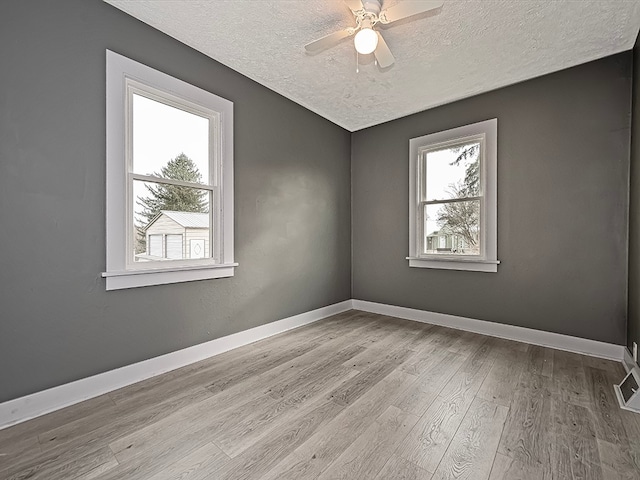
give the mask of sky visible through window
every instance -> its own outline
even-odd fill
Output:
[[[457,157],[454,149],[449,148],[428,153],[426,157],[426,200],[428,201],[449,199],[452,198],[450,186],[464,180],[466,167],[466,162],[461,162],[457,165],[453,164]]]
[[[209,171],[209,123],[208,119],[138,95],[133,95],[133,173],[148,174],[156,172],[170,160],[183,153],[193,160],[203,177],[203,181],[207,182]]]
[[[451,199],[457,197],[453,192],[452,186],[464,182],[467,166],[471,163],[477,161],[477,155],[473,155],[469,160],[459,162],[457,165],[454,163],[461,151],[459,147],[452,147],[427,153],[426,158],[426,201],[431,201]],[[437,231],[441,228],[437,221],[437,211],[442,207],[439,205],[435,205],[427,209],[428,214],[426,219],[425,232],[427,234]],[[462,146],[464,148],[472,144]]]

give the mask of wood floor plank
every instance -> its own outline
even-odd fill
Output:
[[[320,343],[307,343],[303,342],[275,350],[264,349],[260,351],[244,353],[242,357],[235,362],[232,358],[220,363],[214,362],[203,369],[197,370],[187,375],[171,378],[167,381],[128,395],[121,392],[117,392],[111,395],[117,403],[133,408],[153,402],[155,398],[170,396],[185,390],[203,385],[213,390],[220,390],[249,379],[270,369],[293,359],[318,347]]]
[[[263,480],[297,480],[303,478],[316,478],[323,471],[368,428],[372,421],[394,402],[395,398],[414,383],[416,378],[398,369],[379,381],[374,387],[339,414],[336,418],[320,429],[290,455],[285,458],[265,476]]]
[[[173,439],[178,439],[182,436],[214,440],[218,446],[227,447],[232,454],[238,454],[240,450],[253,443],[276,425],[272,425],[281,417],[289,419],[291,410],[296,408],[316,395],[326,397],[328,392],[334,385],[329,384],[326,390],[319,392],[315,389],[326,388],[325,384],[320,380],[311,386],[303,384],[299,391],[294,390],[288,398],[282,399],[275,399],[258,391],[246,402],[221,404],[215,396],[147,427],[109,444],[119,461],[124,463],[144,452],[152,451],[158,445]],[[352,378],[355,373],[345,374],[343,369],[338,376],[326,374],[328,380],[338,382],[345,378]]]
[[[492,367],[495,359],[491,352],[491,347],[493,339],[486,339],[466,360],[447,383],[439,394],[446,399],[450,398],[453,399],[462,396],[472,397],[476,395],[482,384],[486,376]]]
[[[550,377],[529,373],[526,369],[522,372],[519,384],[520,391],[515,395],[506,421],[498,451],[502,454],[518,460],[525,465],[534,466],[547,463],[551,455],[550,448],[553,433],[551,417],[551,394],[549,385],[552,381]]]
[[[25,439],[33,438],[37,438],[37,435],[62,425],[84,418],[93,414],[97,411],[109,410],[115,407],[114,403],[108,395],[102,395],[42,416],[26,422],[0,430],[0,453],[4,453],[8,454],[15,449],[17,444],[25,442]],[[27,439],[27,443],[31,442]]]
[[[569,480],[573,479],[571,464],[573,460],[572,456],[570,436],[564,433],[555,433],[551,436],[552,442],[549,452],[550,452],[550,457],[547,462],[540,465],[543,473],[542,478],[545,480]]]
[[[571,456],[571,470],[574,479],[587,480],[602,480],[604,479],[601,467],[597,440],[593,437],[569,435],[569,441]]]
[[[411,330],[411,334],[408,340],[403,343],[403,347],[417,353],[430,346],[435,337],[432,333],[435,327],[434,325],[425,324],[416,322],[408,322],[418,325]]]
[[[433,480],[467,479],[480,480],[485,480],[489,478],[505,420],[509,409],[507,407],[490,402],[483,399],[476,398],[471,406],[433,476]]]
[[[628,451],[631,458],[638,471],[640,471],[640,414],[620,409],[619,413],[622,420],[626,436],[628,440]]]
[[[590,398],[582,358],[580,355],[572,353],[554,350],[553,379],[556,384],[556,388],[561,395],[563,401],[582,406],[588,407],[590,403]]]
[[[445,399],[439,396],[430,406],[404,440],[398,447],[397,451],[398,455],[428,471],[434,473],[463,419],[472,402],[473,397],[460,397],[453,399]]]
[[[129,431],[134,431],[156,420],[161,419],[185,407],[199,402],[212,396],[210,391],[202,387],[197,387],[172,397],[165,398],[160,402],[143,409],[137,409],[133,412],[128,409],[116,407],[115,409],[97,413],[84,419],[74,421],[43,433],[39,437],[42,450],[47,451],[58,448],[71,442],[75,445],[85,442],[89,443],[100,440],[106,443]]]
[[[529,348],[529,344],[514,340],[502,338],[493,338],[493,348],[497,354],[501,355],[508,354],[515,352],[521,352],[526,353]]]
[[[602,468],[604,478],[611,476],[611,472],[615,472],[618,479],[625,480],[636,480],[640,479],[640,466],[633,457],[630,450],[620,446],[612,444],[603,440],[598,439],[597,443],[600,461],[600,465]]]
[[[212,429],[216,437],[215,443],[230,457],[234,457],[255,444],[262,438],[271,434],[280,425],[290,423],[299,413],[298,409],[303,405],[316,399],[326,398],[329,391],[357,376],[357,372],[341,367],[328,370],[316,376],[313,380],[302,384],[288,395],[280,400],[267,411],[259,410],[255,412],[246,413],[240,421],[222,425],[216,429]]]
[[[581,358],[585,368],[595,368],[606,372],[619,382],[623,378],[626,373],[621,362],[611,360],[587,355],[583,355]]]
[[[211,477],[211,472],[220,470],[226,464],[230,461],[229,457],[224,454],[217,446],[212,443],[208,443],[172,464],[168,466],[161,471],[149,477],[149,480],[205,480]]]
[[[207,387],[212,390],[224,390],[267,371],[275,367],[288,362],[318,347],[320,344],[303,344],[289,350],[282,350],[278,351],[270,350],[266,351],[255,358],[250,365],[243,364],[239,364],[226,368],[224,373],[219,374],[215,378]]]
[[[60,438],[53,436],[49,446],[42,445],[43,451],[39,452],[35,451],[23,452],[22,456],[13,462],[13,468],[27,469],[46,462],[65,463],[76,457],[88,456],[99,450],[110,442],[142,427],[147,423],[200,400],[211,396],[209,391],[201,387],[197,392],[184,392],[181,396],[166,399],[143,409],[137,409],[127,414],[123,412],[118,416],[112,417],[110,422],[97,428],[90,425],[84,425],[82,420],[78,420],[54,430],[60,433]],[[0,468],[0,478],[2,478],[2,468]]]
[[[489,478],[489,480],[526,480],[543,479],[543,471],[541,465],[524,464],[516,459],[497,453],[494,460]],[[561,480],[571,480],[570,476]]]
[[[400,368],[404,371],[413,375],[418,376],[429,371],[437,364],[441,362],[444,357],[455,358],[453,357],[464,358],[451,352],[434,343],[428,343],[419,351],[409,357],[401,364]]]
[[[571,404],[557,396],[552,396],[552,415],[555,431],[556,433],[574,436],[583,436],[587,438],[596,438],[593,416],[590,410],[584,406]]]
[[[347,333],[327,341],[318,347],[290,361],[277,366],[253,378],[248,382],[244,382],[224,390],[210,389],[216,396],[218,403],[225,404],[236,402],[235,398],[253,398],[262,393],[278,398],[278,389],[285,393],[288,384],[299,385],[299,380],[304,371],[309,373],[320,365],[333,365],[336,353],[351,343],[350,347],[359,352],[363,347],[354,343],[349,334],[354,331],[350,329]],[[341,361],[348,357],[350,353],[346,352]]]
[[[88,416],[83,419],[75,420],[52,431],[60,433],[60,438],[55,435],[49,438],[48,444],[41,445],[42,451],[34,450],[23,452],[21,456],[8,465],[15,471],[39,469],[41,465],[60,464],[70,463],[74,458],[89,458],[93,455],[97,455],[111,441],[124,435],[131,429],[137,429],[154,419],[166,414],[172,410],[177,410],[202,398],[207,398],[211,396],[209,391],[200,386],[199,393],[187,392],[175,398],[163,399],[159,403],[124,414],[122,411],[119,416],[112,417],[106,425],[100,426],[91,422],[92,416]],[[0,463],[0,478],[9,475]]]
[[[491,369],[488,373],[476,396],[504,406],[510,406],[515,394],[518,390],[517,388],[520,374],[524,366],[524,360],[526,353],[522,351],[513,350],[511,351],[502,353],[496,356],[496,359]]]
[[[177,431],[172,432],[160,441],[153,444],[153,448],[139,450],[136,455],[120,460],[118,466],[107,471],[96,477],[96,480],[144,480],[163,471],[176,462],[187,456],[212,441],[205,428],[185,433]]]
[[[333,420],[345,408],[341,405],[322,399],[304,410],[294,421],[281,427],[274,435],[264,439],[251,449],[234,458],[219,471],[212,473],[212,478],[219,480],[244,480],[261,478],[283,459],[289,455],[301,444],[314,434],[314,432]]]
[[[612,383],[608,380],[606,372],[600,369],[591,367],[585,367],[586,379],[589,387],[591,398],[591,404],[594,410],[595,430],[598,438],[614,444],[623,445],[628,444],[626,433],[619,413],[620,409],[612,387]]]
[[[466,359],[442,390],[398,448],[397,453],[402,457],[428,471],[434,473],[438,465],[461,423],[466,413],[492,365],[493,359],[490,354],[491,340],[485,340],[485,343]]]
[[[435,325],[429,332],[430,344],[437,345],[443,349],[447,349],[453,345],[460,337],[463,331],[444,327]]]
[[[404,349],[419,352],[423,349],[428,347],[431,343],[441,338],[443,334],[437,331],[437,327],[427,324],[398,319],[392,317],[380,316],[380,321],[375,323],[376,330],[372,331],[367,329],[366,333],[357,340],[357,343],[368,348],[373,348],[378,350]]]
[[[279,402],[278,399],[266,395],[271,387],[279,380],[288,381],[293,379],[306,368],[312,366],[318,361],[324,362],[323,356],[327,356],[331,349],[315,349],[301,355],[298,360],[280,365],[254,379],[247,385],[242,383],[222,391],[213,390],[214,395],[206,401],[195,403],[182,411],[146,426],[110,445],[118,455],[127,457],[136,455],[136,451],[152,448],[153,442],[160,442],[170,432],[177,431],[190,432],[202,428],[204,417],[209,428],[213,431],[219,431],[226,425],[235,425],[245,416],[251,414],[264,414],[275,409]],[[289,405],[294,406],[292,401]]]
[[[368,480],[374,478],[391,456],[397,442],[401,440],[417,422],[418,417],[403,411],[391,405],[371,424],[367,430],[354,441],[317,479],[322,480],[336,479],[355,480]]]
[[[0,472],[2,469],[2,465],[11,462],[16,462],[28,455],[31,458],[41,455],[41,447],[37,436],[33,434],[21,436],[17,437],[11,442],[5,441],[0,447]],[[0,430],[0,435],[3,433]]]
[[[335,349],[329,356],[320,359],[302,370],[293,378],[286,378],[276,382],[268,389],[267,393],[274,398],[282,398],[289,394],[292,390],[297,390],[317,381],[317,378],[326,374],[328,370],[335,369],[340,366],[345,365],[350,369],[351,360],[367,349],[359,345],[352,344],[347,346],[336,352]]]
[[[535,345],[529,345],[528,352],[527,363],[525,368],[530,374],[546,376],[547,377],[552,377],[553,369],[553,350],[551,349]]]
[[[448,347],[448,351],[467,357],[475,352],[486,340],[485,336],[470,332],[463,331],[457,339]]]
[[[374,480],[387,480],[391,479],[396,480],[429,480],[432,478],[432,474],[412,463],[394,454],[389,459],[382,469],[375,478]]]
[[[427,346],[433,339],[431,332],[433,326],[431,325],[393,318],[394,317],[382,317],[373,325],[376,327],[373,331],[368,327],[358,338],[354,338],[355,343],[367,348],[371,355],[375,352],[387,352],[391,350],[403,350],[419,351]],[[366,357],[365,353],[360,357]]]
[[[492,339],[485,339],[460,367],[455,374],[444,387],[440,394],[445,398],[456,397],[462,394],[475,396],[492,366],[495,360],[491,352]]]
[[[405,350],[395,350],[382,357],[378,357],[377,361],[372,363],[367,367],[362,369],[359,374],[354,377],[337,388],[329,394],[329,398],[333,401],[344,406],[351,404],[376,384],[399,366],[412,352]]]
[[[217,403],[214,396],[194,405],[183,409],[159,421],[142,428],[109,444],[120,463],[126,463],[136,456],[146,452],[152,451],[167,442],[178,441],[183,437],[203,438],[205,444],[212,440],[208,431],[218,431],[225,425],[231,425],[239,421],[249,412],[261,411],[265,412],[273,408],[279,401],[267,396],[262,395],[244,404],[240,399],[237,405],[229,405],[223,406]]]
[[[394,405],[401,409],[419,416],[423,415],[445,386],[461,367],[464,362],[465,358],[456,353],[454,353],[441,349],[438,355],[432,355],[432,364],[428,365],[423,362],[421,364],[419,376],[413,386],[409,389],[395,401]],[[404,371],[419,373],[414,368],[413,368]]]
[[[366,334],[355,340],[358,344],[367,348],[372,347],[379,346],[385,343],[389,344],[389,336],[392,335],[398,338],[404,338],[409,334],[405,331],[399,333],[401,320],[381,315],[376,315],[368,324]]]
[[[114,460],[114,455],[108,447],[103,447],[98,450],[89,453],[82,456],[73,456],[62,461],[58,458],[52,458],[42,462],[29,465],[27,468],[23,469],[16,468],[7,470],[1,475],[4,480],[21,480],[25,479],[38,480],[63,480],[72,479],[87,473],[104,464],[108,464]]]
[[[75,477],[73,480],[94,480],[113,469],[117,468],[119,464],[115,458],[105,463],[104,463],[85,473]]]

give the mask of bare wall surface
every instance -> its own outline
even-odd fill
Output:
[[[632,351],[633,342],[640,344],[640,40],[638,40],[633,50],[633,92],[632,125],[631,156],[630,200],[629,221],[629,287],[628,310],[628,330],[627,339],[628,347]]]
[[[0,247],[0,402],[233,333],[350,298],[350,133],[98,0],[0,2]],[[235,102],[235,251],[240,266],[234,278],[107,292],[100,274],[105,268],[105,49],[112,50]]]
[[[631,82],[631,56],[628,52],[471,98],[352,134],[352,281],[354,298],[538,329],[618,344],[625,344],[627,299],[627,231]],[[408,268],[408,156],[409,138],[498,117],[498,258],[502,262],[497,273],[486,273]]]

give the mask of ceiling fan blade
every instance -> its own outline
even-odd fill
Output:
[[[386,24],[412,16],[434,10],[442,7],[444,1],[440,0],[403,0],[403,1],[381,12],[379,16],[381,23]]]
[[[353,35],[355,29],[349,28],[350,29],[341,30],[328,35],[307,44],[304,48],[309,53],[315,53],[333,46],[343,39]]]
[[[343,0],[343,1],[351,11],[355,13],[364,9],[364,8],[363,4],[361,0]]]
[[[376,49],[374,52],[375,57],[378,63],[381,68],[386,68],[392,65],[395,61],[394,57],[385,41],[380,32],[376,32],[378,37],[378,44]]]

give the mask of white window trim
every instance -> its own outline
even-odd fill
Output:
[[[407,258],[410,267],[489,272],[497,272],[499,262],[497,258],[497,118],[473,124],[410,139],[409,171],[409,254]],[[481,203],[481,219],[482,251],[479,256],[460,256],[423,254],[419,252],[421,242],[418,237],[423,234],[420,216],[420,202],[421,160],[425,152],[437,148],[445,147],[473,137],[483,138],[483,150],[481,160],[481,169],[484,181],[483,196]]]
[[[206,91],[108,50],[106,54],[107,76],[106,161],[106,272],[101,273],[106,279],[106,289],[111,290],[233,276],[237,265],[234,260],[233,177],[233,103]],[[131,244],[128,233],[131,228],[131,200],[128,185],[130,178],[127,150],[127,84],[136,82],[192,105],[214,111],[219,117],[217,136],[219,140],[219,148],[215,155],[219,155],[219,168],[210,172],[210,179],[219,178],[209,182],[209,190],[212,183],[221,189],[220,205],[210,204],[211,215],[220,215],[219,224],[222,234],[212,237],[220,242],[219,258],[165,261],[161,263],[133,264],[128,261],[128,249]],[[210,220],[211,231],[216,228]]]

